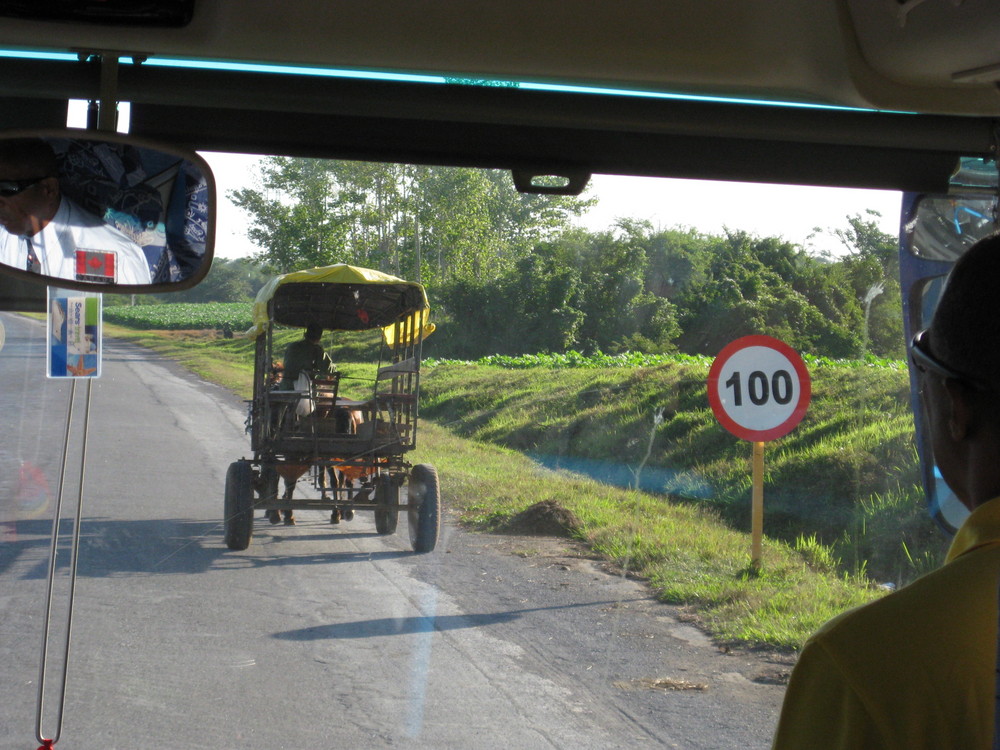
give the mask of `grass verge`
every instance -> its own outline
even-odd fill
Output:
[[[547,466],[570,469],[621,486],[637,487],[674,500],[712,509],[733,529],[750,531],[750,446],[721,429],[709,407],[706,392],[707,364],[678,362],[643,368],[509,369],[485,365],[442,364],[432,368],[422,381],[421,413],[464,437],[500,445],[532,456]],[[902,584],[939,565],[948,543],[928,516],[920,486],[906,371],[900,368],[859,363],[853,366],[817,366],[812,370],[813,400],[803,422],[787,436],[767,444],[765,459],[765,532],[794,547],[805,534],[841,572]]]
[[[572,511],[582,521],[577,536],[599,554],[626,570],[649,581],[662,601],[688,606],[705,628],[720,640],[796,649],[823,622],[846,609],[875,599],[882,594],[864,579],[840,574],[821,559],[808,561],[808,544],[793,545],[765,538],[762,571],[759,575],[748,570],[750,537],[727,526],[714,513],[689,504],[666,503],[662,498],[639,491],[620,489],[572,474],[545,469],[516,451],[461,438],[450,431],[427,421],[422,423],[418,450],[410,457],[415,461],[435,464],[441,476],[444,506],[457,512],[468,525],[487,531],[503,530],[507,520],[534,503],[552,501]]]

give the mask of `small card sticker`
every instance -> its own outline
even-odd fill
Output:
[[[101,372],[101,295],[50,288],[48,302],[48,376],[54,378],[70,378],[99,377]]]
[[[75,250],[76,256],[76,269],[75,280],[105,283],[114,283],[116,279],[116,253],[112,251],[93,250],[80,248]]]

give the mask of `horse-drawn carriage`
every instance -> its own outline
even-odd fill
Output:
[[[253,395],[247,418],[253,456],[233,462],[228,469],[225,493],[225,542],[230,549],[247,549],[252,535],[255,511],[314,509],[329,511],[333,520],[352,517],[355,510],[373,510],[378,534],[395,534],[399,512],[406,510],[412,547],[417,552],[429,552],[436,546],[440,524],[440,499],[437,472],[431,464],[410,465],[403,456],[416,445],[420,365],[422,341],[435,328],[428,322],[429,306],[422,286],[373,270],[340,264],[294,272],[274,278],[259,291],[254,304],[252,334],[256,339]],[[274,326],[307,327],[311,322],[329,331],[358,331],[381,329],[380,354],[369,399],[345,398],[340,392],[340,374],[305,373],[293,383],[275,383]],[[290,490],[279,495],[279,478],[290,488],[308,474],[316,492],[295,498]],[[404,483],[406,503],[400,503]]]

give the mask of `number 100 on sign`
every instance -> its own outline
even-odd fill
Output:
[[[769,441],[785,435],[795,427],[805,414],[811,395],[809,375],[800,356],[785,343],[768,336],[756,335],[741,338],[728,344],[713,362],[708,379],[708,397],[715,416],[725,428],[741,439],[757,442]]]

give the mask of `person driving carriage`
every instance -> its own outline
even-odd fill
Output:
[[[357,509],[374,511],[378,534],[394,533],[399,512],[406,507],[414,551],[431,551],[439,534],[440,499],[436,473],[430,465],[409,466],[403,455],[415,447],[417,389],[422,340],[435,329],[428,320],[429,306],[422,286],[373,270],[339,264],[278,275],[259,290],[253,312],[255,324],[254,396],[248,420],[254,457],[231,463],[226,486],[226,545],[231,549],[246,549],[253,533],[253,510],[259,505],[272,523],[296,524],[293,509],[329,510],[332,525],[352,518]],[[364,400],[339,395],[340,375],[320,344],[325,325],[334,331],[381,330],[381,345],[371,398]],[[285,347],[285,363],[274,358],[276,331],[285,325],[300,326],[308,322],[301,340]],[[307,474],[315,492],[294,500],[295,486]],[[413,496],[406,494],[407,504],[401,504],[401,489],[412,469],[415,473]],[[312,369],[313,382],[295,387],[300,375]],[[426,505],[420,493],[431,499]]]
[[[296,390],[296,382],[303,371],[313,377],[330,377],[335,373],[336,368],[330,356],[326,353],[321,344],[323,329],[317,322],[310,322],[304,330],[303,338],[290,344],[286,348],[280,378],[277,384],[277,390]],[[267,510],[264,516],[273,524],[280,523],[281,517],[278,510]],[[289,508],[279,512],[284,514],[285,525],[295,525],[293,510]],[[285,499],[290,499],[295,484],[286,480]],[[339,511],[334,511],[338,522],[340,516]],[[272,364],[272,372],[277,368]],[[279,415],[278,422],[284,417]]]
[[[318,323],[312,322],[305,329],[303,338],[288,345],[285,352],[284,361],[284,368],[282,378],[278,386],[279,390],[293,390],[297,379],[302,372],[307,372],[313,375],[330,376],[335,372],[336,368],[331,358],[324,350],[321,344],[323,329]]]

